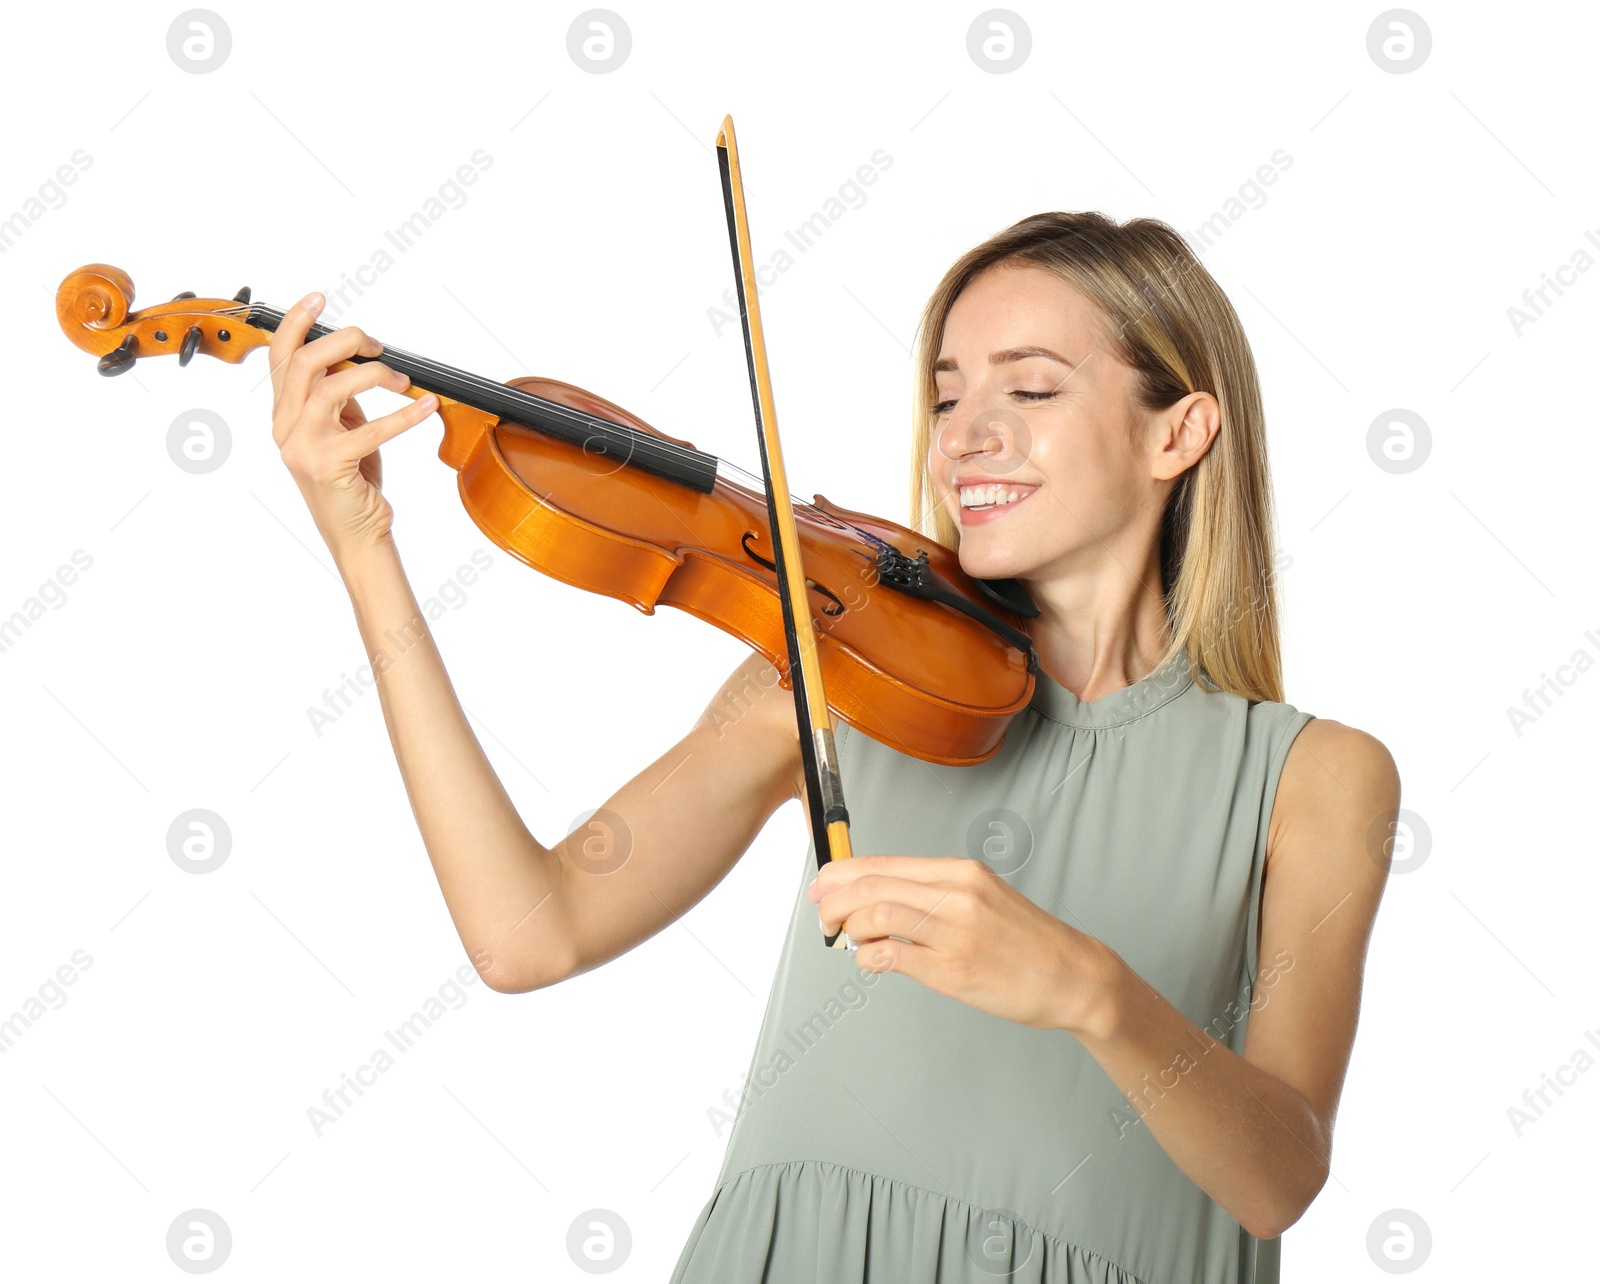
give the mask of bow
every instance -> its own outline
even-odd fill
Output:
[[[798,536],[785,474],[766,359],[740,168],[731,115],[725,116],[716,141],[764,477],[779,596],[784,621],[790,683],[794,694],[810,824],[818,865],[852,856],[848,821],[800,555]],[[854,951],[857,944],[841,929],[825,939],[826,946]]]

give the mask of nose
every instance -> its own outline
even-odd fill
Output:
[[[939,454],[947,460],[959,463],[971,463],[982,469],[1006,471],[1015,466],[1017,455],[1029,439],[1026,421],[1015,411],[1005,406],[980,404],[969,407],[956,406],[937,433],[936,443]]]

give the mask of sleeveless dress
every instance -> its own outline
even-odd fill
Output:
[[[672,1284],[1277,1284],[1280,1239],[1255,1240],[1171,1160],[1142,1121],[1167,1089],[1183,1090],[1177,1072],[1154,1076],[1131,1103],[1071,1033],[1027,1027],[967,1006],[899,973],[863,973],[850,951],[826,948],[808,888],[818,867],[808,847],[787,936],[746,1080],[735,1107],[723,1169],[678,1258]],[[1157,671],[1089,704],[1039,671],[1032,703],[1013,719],[999,753],[976,767],[938,767],[894,750],[841,723],[835,737],[855,853],[982,857],[1035,904],[1112,947],[1138,975],[1216,1041],[1241,1055],[1258,976],[1259,904],[1267,823],[1288,746],[1312,715],[1203,688],[1182,651]],[[1260,960],[1261,984],[1271,986],[1276,963]]]

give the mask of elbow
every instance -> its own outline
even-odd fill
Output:
[[[522,983],[519,978],[502,968],[497,968],[480,974],[486,986],[496,993],[509,995],[523,993],[538,987]]]
[[[1242,1228],[1256,1240],[1271,1240],[1279,1236],[1299,1219],[1300,1213],[1289,1216],[1277,1218],[1267,1223],[1253,1221],[1241,1223]]]
[[[1319,1168],[1309,1175],[1301,1192],[1278,1200],[1267,1219],[1254,1218],[1241,1222],[1241,1226],[1253,1237],[1259,1240],[1267,1240],[1277,1238],[1301,1219],[1325,1184],[1329,1169]]]
[[[480,977],[486,986],[493,992],[510,995],[526,993],[554,985],[572,975],[574,970],[569,961],[552,955],[534,960],[521,959],[483,949],[474,956]]]
[[[482,974],[482,979],[489,989],[499,994],[512,995],[521,994],[544,988],[555,983],[559,978],[553,975],[539,974],[513,974],[501,969]]]
[[[1256,1215],[1240,1220],[1241,1227],[1258,1240],[1274,1239],[1300,1220],[1324,1187],[1331,1171],[1332,1143],[1332,1119],[1321,1116],[1303,1097],[1296,1095],[1304,1135],[1288,1140],[1273,1169],[1263,1175],[1264,1187]]]

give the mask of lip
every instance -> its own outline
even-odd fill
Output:
[[[1039,488],[1037,484],[1017,482],[1007,483],[991,477],[957,479],[953,493],[957,499],[960,525],[964,527],[982,524],[1002,518],[1028,501]],[[1011,503],[978,511],[959,505],[959,490],[964,485],[990,485],[994,484],[1028,487],[1027,492]]]

